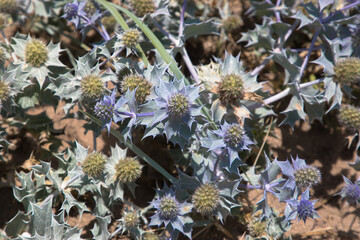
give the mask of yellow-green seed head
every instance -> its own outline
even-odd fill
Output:
[[[136,89],[135,97],[137,102],[140,104],[145,102],[147,96],[150,95],[150,90],[152,86],[153,85],[149,82],[143,77],[139,75],[133,74],[124,77],[122,82],[121,83],[121,89],[122,93],[124,93],[128,90],[132,91]]]
[[[136,159],[132,158],[126,158],[124,159],[119,161],[117,165],[115,166],[116,172],[116,177],[120,182],[121,183],[132,183],[136,181],[140,176],[142,172],[142,165]]]
[[[250,223],[249,222],[248,228],[250,236],[254,237],[255,238],[259,238],[266,234],[266,226],[265,222],[262,222],[258,220],[253,219]]]
[[[107,161],[107,157],[101,153],[99,152],[94,152],[87,155],[81,166],[82,166],[83,172],[90,177],[96,177],[103,173],[105,168],[105,165]]]
[[[104,94],[105,90],[104,84],[99,76],[91,74],[85,77],[83,77],[80,84],[83,97],[91,99],[96,99],[100,97]]]
[[[159,240],[160,238],[156,233],[148,232],[143,235],[144,240]]]
[[[6,15],[2,14],[0,14],[0,29],[2,29],[6,27],[8,23],[8,19],[7,19]]]
[[[8,13],[12,14],[16,12],[18,10],[19,6],[18,1],[16,0],[0,0],[0,12],[3,13]]]
[[[203,215],[208,215],[212,213],[216,208],[219,204],[219,191],[215,185],[210,183],[206,183],[197,188],[194,193],[192,197],[192,202],[197,212],[198,212]]]
[[[341,107],[338,116],[339,121],[342,125],[346,126],[349,130],[355,131],[359,131],[360,129],[360,109],[354,106],[350,105],[344,105],[342,106]]]
[[[170,117],[175,118],[181,118],[185,116],[189,111],[190,107],[190,103],[188,97],[187,97],[180,93],[179,93],[172,95],[168,102],[167,110]]]
[[[239,100],[243,99],[244,93],[243,81],[241,77],[242,76],[240,76],[236,74],[230,74],[222,77],[221,81],[218,85],[219,98],[221,102],[221,103],[225,105],[229,103],[233,103]]]
[[[138,43],[139,43],[141,36],[140,32],[136,29],[130,29],[124,32],[122,37],[121,40],[123,44],[124,45],[129,48],[135,48]]]
[[[128,212],[124,215],[123,220],[123,222],[126,227],[129,228],[133,228],[137,227],[137,226],[139,223],[139,218],[137,213],[135,212]]]
[[[93,1],[91,0],[87,0],[87,2],[84,7],[83,9],[85,13],[86,13],[91,16],[96,12],[96,7]]]
[[[111,15],[112,16],[107,16],[102,18],[101,21],[101,22],[104,26],[105,28],[110,30],[114,30],[114,28],[117,22],[115,18]]]
[[[221,25],[225,30],[227,32],[232,32],[239,29],[243,24],[243,22],[242,18],[238,15],[230,15],[230,16],[222,20],[222,24]]]
[[[316,167],[310,166],[309,167],[305,167],[298,169],[294,172],[295,181],[297,185],[302,187],[305,188],[315,185],[320,182],[321,178],[321,176],[320,172]]]
[[[146,14],[155,12],[155,5],[153,1],[151,0],[131,0],[131,5],[135,13],[138,17],[142,17]]]
[[[360,59],[355,57],[349,57],[351,58],[342,59],[337,62],[334,67],[334,70],[335,74],[333,78],[335,82],[348,85],[360,82]]]
[[[159,213],[161,217],[162,218],[168,220],[175,218],[178,214],[179,210],[179,205],[175,198],[173,197],[167,196],[165,196],[161,198],[159,206]]]
[[[0,100],[1,102],[5,101],[9,98],[10,94],[10,90],[8,85],[3,81],[0,81]]]
[[[2,62],[6,60],[6,52],[4,48],[0,46],[0,62]]]
[[[34,67],[39,67],[45,64],[48,59],[48,49],[46,45],[41,41],[37,39],[32,40],[26,44],[25,51],[25,62],[29,64]]]

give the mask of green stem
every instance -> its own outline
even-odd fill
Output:
[[[151,158],[135,145],[134,144],[130,142],[125,140],[123,136],[118,132],[115,129],[111,128],[110,133],[115,137],[122,143],[124,144],[139,157],[155,169],[171,182],[174,183],[177,179],[170,174],[155,161]],[[94,122],[100,126],[101,126],[101,121],[90,114],[80,109],[78,110],[83,114],[87,116]]]
[[[104,0],[96,0],[100,3],[111,13],[124,31],[129,30],[130,28],[123,18],[115,8],[111,7],[111,4],[114,6],[118,6],[117,5],[108,2]],[[143,50],[139,44],[137,44],[136,47],[140,56],[144,63],[146,67],[149,65],[149,62]]]

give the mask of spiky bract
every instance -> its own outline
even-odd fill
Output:
[[[0,0],[0,12],[3,13],[10,13],[10,14],[14,13],[18,10],[19,6],[18,0]]]
[[[222,77],[221,81],[218,85],[219,98],[222,104],[226,105],[226,104],[230,103],[234,103],[244,98],[244,92],[243,81],[240,75],[236,74],[229,74]]]
[[[155,5],[153,1],[154,0],[131,0],[131,5],[135,13],[138,17],[142,17],[146,14],[149,13],[153,13],[155,10]]]
[[[315,185],[320,182],[321,178],[321,176],[320,172],[317,168],[312,166],[307,166],[309,167],[304,167],[296,170],[294,173],[295,180],[296,184],[302,187],[306,188],[312,185]]]
[[[48,49],[46,45],[41,41],[37,39],[32,39],[31,41],[26,44],[25,51],[25,62],[29,64],[34,67],[40,67],[44,65],[48,59]]]
[[[107,161],[107,157],[101,153],[99,152],[94,152],[89,154],[88,154],[84,160],[81,165],[84,173],[88,175],[90,177],[96,177],[103,173],[105,168],[105,165]]]
[[[136,181],[140,176],[142,172],[142,165],[136,159],[127,157],[127,158],[118,161],[118,162],[115,167],[116,172],[115,174],[116,178],[121,182],[119,183],[132,183]]]
[[[99,76],[91,74],[92,75],[90,75],[83,77],[80,84],[82,92],[82,96],[86,98],[93,99],[93,100],[98,98],[104,94],[105,90],[104,84]]]
[[[334,81],[338,83],[346,84],[348,85],[354,83],[358,83],[360,80],[360,59],[355,57],[351,57],[349,58],[341,59],[335,64],[334,69],[335,74],[333,78]]]
[[[350,105],[342,105],[339,112],[338,117],[340,123],[347,127],[350,130],[360,130],[360,109],[354,106]]]
[[[5,101],[9,98],[10,94],[10,89],[8,85],[5,81],[0,81],[0,100],[1,102]]]
[[[135,74],[129,74],[131,75],[126,75],[121,83],[121,92],[124,93],[128,90],[132,91],[136,89],[135,95],[136,101],[140,104],[145,102],[147,96],[150,95],[150,90],[152,86],[152,84],[143,77],[139,75]]]
[[[136,29],[128,29],[130,30],[126,30],[123,34],[121,40],[124,46],[128,48],[135,48],[136,46],[139,42],[141,38],[141,33]]]
[[[192,202],[197,212],[198,212],[203,215],[208,215],[210,214],[218,207],[219,203],[219,189],[213,184],[209,183],[205,183],[196,189],[192,197]]]
[[[188,97],[184,95],[181,93],[177,93],[173,95],[169,98],[167,109],[168,113],[171,118],[181,118],[185,116],[189,111],[190,107],[190,103]]]
[[[243,22],[242,18],[238,15],[231,15],[226,18],[222,20],[221,26],[225,29],[226,32],[232,32],[239,29],[244,23]]]

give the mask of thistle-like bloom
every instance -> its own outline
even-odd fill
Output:
[[[234,160],[239,158],[238,152],[246,150],[250,150],[249,145],[253,144],[253,143],[246,134],[245,130],[240,124],[236,123],[230,124],[226,122],[221,126],[221,129],[208,132],[209,138],[204,140],[204,146],[210,149],[208,150],[211,151],[218,149],[221,149],[223,155],[230,159],[230,166]]]
[[[291,156],[292,164],[288,161],[276,161],[281,169],[282,173],[288,177],[288,179],[284,186],[294,190],[299,187],[302,188],[307,188],[315,185],[319,183],[321,179],[321,175],[319,170],[315,167],[306,165],[305,159],[301,159],[297,156],[294,160]]]
[[[192,197],[192,202],[197,212],[198,212],[203,215],[209,215],[213,213],[218,206],[219,204],[220,197],[219,193],[220,193],[219,189],[213,184],[209,183],[205,183],[197,188],[194,193]]]
[[[350,84],[357,83],[360,81],[360,59],[355,57],[351,57],[349,58],[345,58],[341,59],[335,64],[334,69],[335,74],[334,75],[333,79],[336,83],[340,83],[348,85]]]
[[[345,126],[345,127],[351,131],[359,131],[360,129],[360,109],[354,106],[350,105],[342,105],[338,114],[338,118],[340,123]]]
[[[15,12],[19,10],[19,6],[20,4],[18,0],[1,0],[0,3],[0,12],[3,13],[7,13],[12,14],[17,13]]]
[[[189,234],[184,231],[184,225],[189,222],[184,218],[184,215],[190,212],[192,208],[191,204],[185,202],[181,203],[178,202],[173,191],[169,191],[167,194],[163,194],[154,201],[150,202],[156,210],[156,214],[151,217],[151,221],[149,225],[152,226],[161,226],[163,223],[165,226],[165,228],[170,228],[169,230],[175,229],[178,230],[186,235]]]
[[[105,165],[107,161],[107,157],[101,153],[99,152],[93,152],[89,154],[88,154],[85,159],[81,162],[81,166],[83,170],[84,173],[90,177],[96,177],[100,175],[104,172],[105,168]]]
[[[150,91],[152,86],[152,84],[142,76],[137,74],[129,74],[131,75],[126,75],[121,82],[121,91],[124,95],[128,90],[132,91],[136,89],[135,95],[136,101],[140,104],[144,103],[146,99],[146,97],[150,95]]]
[[[173,141],[172,138],[179,137],[183,138],[187,140],[191,137],[191,130],[192,126],[195,121],[195,116],[201,116],[201,108],[195,104],[195,100],[199,97],[199,87],[191,86],[184,86],[183,82],[174,80],[173,82],[162,82],[159,87],[155,88],[155,91],[158,97],[154,100],[158,106],[158,110],[154,112],[153,125],[160,122],[164,122],[164,131],[168,139],[175,143],[180,143],[177,141]]]
[[[343,178],[345,182],[346,185],[345,186],[339,194],[343,198],[351,205],[357,205],[360,201],[360,181],[358,180],[357,182],[353,183],[347,178],[344,175]]]
[[[132,9],[136,16],[137,16],[142,18],[149,14],[152,18],[158,15],[169,15],[167,7],[167,3],[166,1],[156,0],[129,0]]]
[[[85,16],[86,14],[83,10],[86,4],[86,1],[83,1],[79,3],[77,0],[72,1],[74,2],[69,2],[63,7],[64,14],[62,17],[71,22],[74,23],[75,27],[78,28],[80,24],[81,20],[81,16]]]
[[[115,88],[110,96],[104,96],[103,99],[96,103],[94,110],[95,114],[99,117],[102,122],[102,128],[107,128],[108,132],[110,134],[110,130],[112,121],[116,123],[123,120],[118,110],[120,108],[128,101],[122,97],[116,101],[115,97],[116,93],[116,89]]]
[[[301,200],[292,199],[294,200],[288,200],[287,202],[288,204],[285,210],[285,215],[286,217],[284,221],[288,220],[289,221],[298,218],[298,221],[302,219],[305,223],[307,218],[319,218],[319,216],[315,210],[314,205],[317,200],[311,201],[309,201],[309,188],[307,188],[301,196]]]
[[[221,25],[225,30],[225,31],[230,33],[240,29],[239,28],[244,24],[244,23],[242,19],[239,15],[231,15],[222,20]]]
[[[119,34],[118,33],[116,34],[117,36],[118,41],[115,43],[114,47],[117,51],[117,49],[126,48],[126,56],[130,55],[132,53],[137,55],[137,51],[136,47],[143,39],[141,32],[139,30],[132,28],[131,28]]]

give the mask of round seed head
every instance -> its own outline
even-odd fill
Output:
[[[25,51],[25,62],[29,64],[34,67],[39,67],[45,64],[48,59],[48,49],[45,44],[41,41],[37,39],[32,40],[26,44]]]
[[[87,2],[84,7],[83,9],[85,13],[89,15],[90,16],[91,16],[95,13],[97,9],[93,1],[91,0],[87,0]]]
[[[89,75],[87,76],[82,78],[80,85],[81,87],[83,97],[87,98],[94,99],[98,98],[104,94],[105,90],[104,84],[103,83],[101,79],[98,75]]]
[[[245,134],[245,132],[242,126],[238,124],[232,124],[226,129],[225,133],[224,140],[227,145],[231,147],[237,147],[243,143],[243,139]]]
[[[8,85],[3,81],[0,81],[0,100],[1,102],[5,101],[9,98],[10,94],[10,89]]]
[[[7,13],[11,14],[16,13],[16,12],[19,8],[19,5],[17,0],[0,0],[0,12],[3,13]]]
[[[315,185],[320,182],[321,178],[321,176],[320,172],[317,168],[312,166],[308,166],[308,167],[301,168],[297,170],[294,173],[296,185],[306,188],[312,185]]]
[[[78,9],[78,5],[73,3],[67,3],[64,7],[63,9],[65,14],[66,14],[67,18],[71,19],[72,18],[76,17],[77,15]]]
[[[222,20],[222,24],[221,25],[225,30],[227,32],[232,32],[239,29],[243,24],[243,22],[242,18],[238,15],[230,15],[230,16]]]
[[[233,103],[239,100],[243,99],[244,94],[243,83],[242,77],[236,74],[235,74],[224,75],[221,81],[218,85],[219,98],[221,102],[221,103],[225,105],[229,103]]]
[[[192,197],[192,202],[197,212],[198,212],[203,215],[208,215],[212,213],[216,208],[219,204],[219,191],[215,185],[210,183],[206,183],[197,188],[194,193]]]
[[[179,203],[177,202],[175,198],[169,196],[165,196],[161,198],[159,206],[159,214],[161,218],[166,220],[170,220],[174,218],[178,215],[179,209]]]
[[[313,204],[310,201],[306,200],[301,200],[297,208],[298,217],[304,221],[309,217],[313,218],[314,212],[315,212]]]
[[[6,15],[2,14],[0,14],[0,29],[2,29],[6,27],[8,23],[8,19],[7,19]]]
[[[349,85],[355,83],[359,83],[360,79],[360,59],[355,57],[349,57],[351,58],[342,59],[337,62],[334,67],[334,70],[335,74],[333,78],[335,82],[344,84]]]
[[[130,29],[124,32],[122,37],[121,40],[124,45],[129,48],[135,48],[138,43],[140,42],[141,36],[140,32],[136,29]]]
[[[155,12],[155,5],[153,1],[151,0],[131,0],[131,5],[135,13],[138,17],[142,17],[146,14]]]
[[[132,158],[126,158],[124,159],[119,161],[117,165],[115,166],[116,172],[116,177],[120,182],[121,183],[125,184],[126,183],[132,183],[136,181],[140,176],[142,172],[142,165],[136,159]]]
[[[360,200],[360,187],[356,184],[349,184],[344,187],[343,191],[345,194],[344,198],[345,198],[348,203],[352,205],[356,205]]]
[[[95,152],[88,154],[82,164],[82,168],[84,173],[88,175],[90,177],[96,177],[103,173],[104,169],[105,169],[105,165],[107,161],[107,157],[101,153],[99,152]]]
[[[360,130],[360,109],[356,107],[349,105],[342,105],[339,112],[338,116],[339,122],[350,130],[354,131],[357,130],[357,131]]]
[[[115,110],[115,105],[110,101],[102,100],[99,102],[97,102],[94,108],[94,111],[97,116],[102,119],[111,119],[113,114]]]
[[[133,212],[128,212],[124,215],[123,220],[123,222],[126,227],[129,228],[133,228],[137,227],[137,226],[139,223],[139,218],[137,213]]]
[[[111,15],[112,16],[106,16],[101,19],[101,23],[103,24],[106,29],[114,30],[114,28],[117,22],[115,18]]]
[[[145,78],[139,75],[135,74],[131,74],[124,77],[122,82],[121,83],[121,89],[122,93],[124,93],[128,90],[132,91],[136,89],[135,96],[137,102],[141,104],[145,102],[147,96],[150,95],[150,90],[152,86],[152,84],[145,79]]]
[[[175,118],[181,118],[185,116],[189,111],[190,107],[190,103],[188,97],[180,93],[178,93],[171,96],[168,102],[167,109],[169,116]]]
[[[143,237],[144,237],[144,240],[160,240],[160,238],[156,233],[148,232],[146,233],[145,233]]]
[[[258,220],[254,219],[253,219],[248,226],[248,228],[250,236],[254,237],[255,238],[262,237],[266,232],[266,226],[265,222],[262,222]]]

